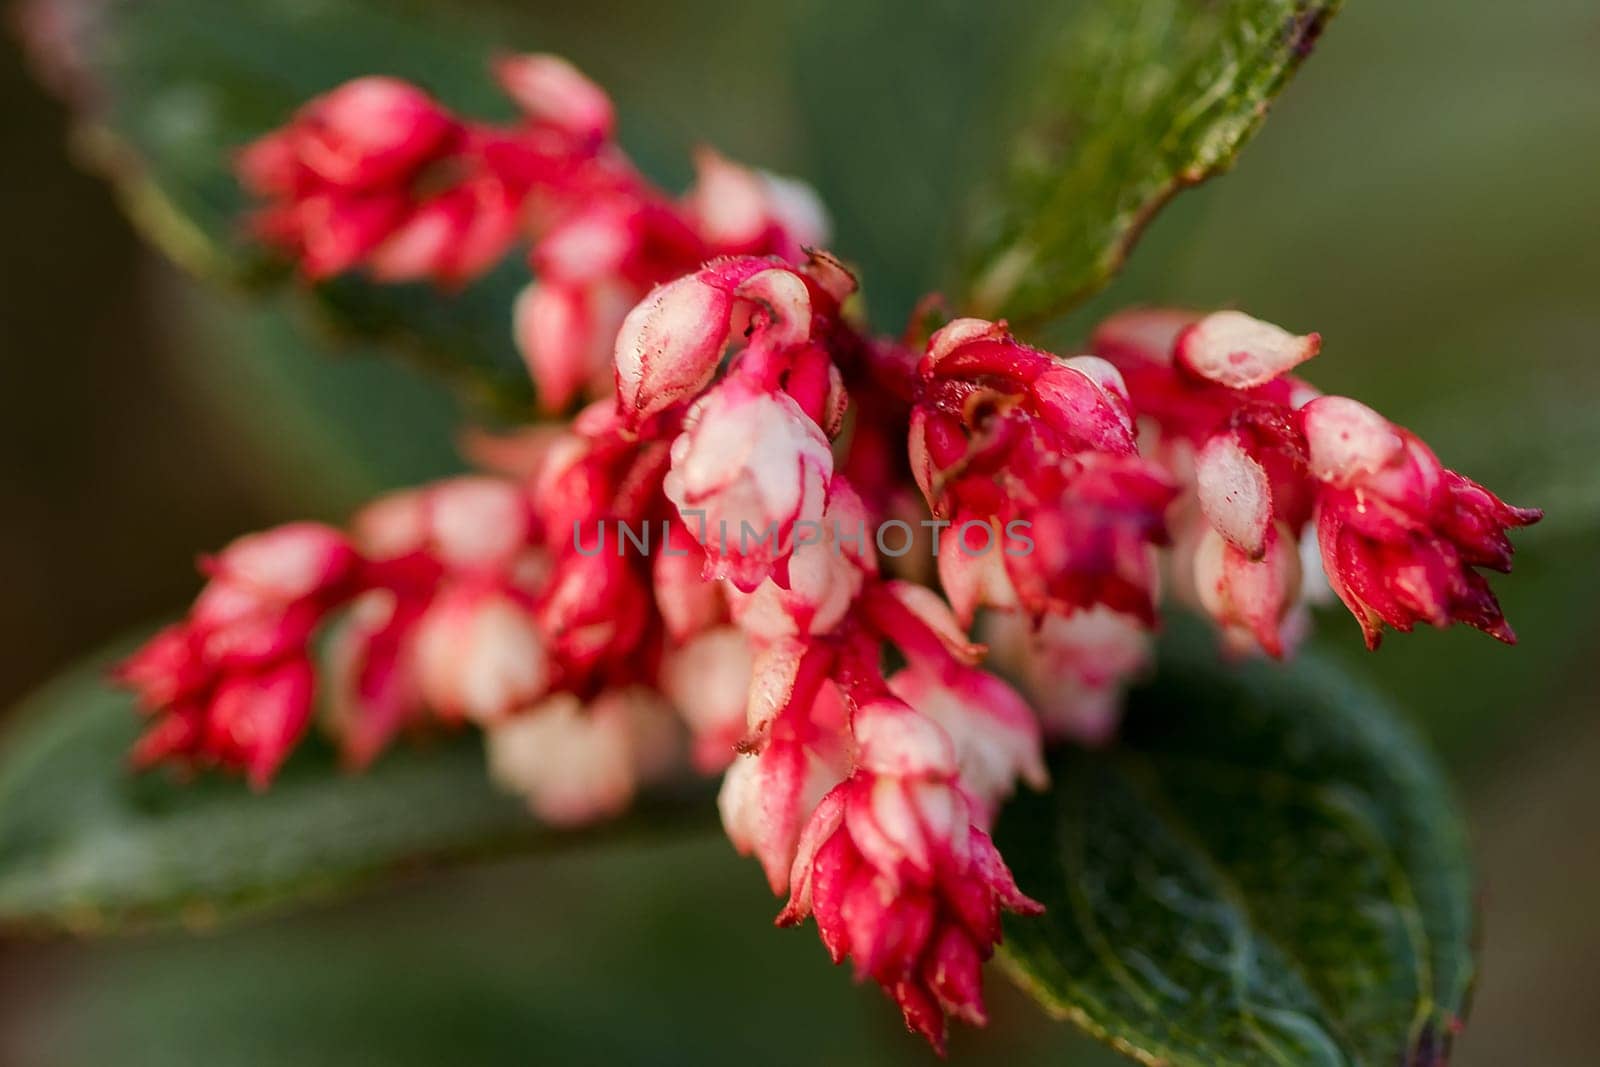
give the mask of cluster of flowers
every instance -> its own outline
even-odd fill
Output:
[[[789,925],[813,916],[829,954],[882,985],[916,1031],[941,1048],[948,1016],[982,1024],[981,967],[999,941],[1001,911],[1032,912],[987,833],[1016,782],[1044,786],[1046,733],[1099,741],[1113,731],[1120,684],[1143,663],[1161,578],[1214,618],[1232,643],[1284,654],[1304,613],[1303,544],[1375,644],[1381,627],[1464,621],[1506,641],[1512,637],[1478,569],[1508,567],[1506,529],[1536,520],[1445,467],[1412,435],[1352,400],[1322,396],[1288,373],[1319,345],[1237,313],[1130,312],[1104,324],[1087,355],[1065,360],[1018,342],[1001,323],[955,318],[928,336],[872,337],[852,314],[855,279],[835,258],[809,249],[821,216],[795,187],[705,155],[696,192],[678,203],[644,185],[610,142],[611,108],[602,93],[557,59],[523,56],[497,68],[528,121],[499,132],[456,120],[412,87],[366,78],[321,97],[242,157],[245,182],[268,198],[259,229],[317,276],[363,264],[377,277],[461,280],[499,256],[517,233],[531,233],[538,281],[517,313],[538,384],[562,401],[608,370],[606,388],[571,422],[478,441],[486,472],[376,501],[345,530],[300,523],[239,540],[206,565],[210,580],[193,609],[121,666],[152,718],[136,760],[240,768],[264,786],[311,722],[317,687],[349,761],[365,764],[400,731],[467,718],[485,729],[491,773],[551,821],[574,822],[616,813],[644,781],[675,768],[682,731],[699,770],[725,773],[718,806],[734,847],[760,861]],[[925,554],[880,554],[869,531],[892,517],[930,533]],[[583,545],[607,528],[663,531],[660,541]],[[1022,693],[987,666],[977,626]],[[1030,551],[993,550],[1020,527]]]
[[[430,280],[448,286],[463,284],[501,261],[520,239],[531,243],[530,261],[537,279],[520,296],[515,311],[516,337],[546,408],[558,412],[591,383],[609,389],[611,343],[626,311],[654,285],[687,273],[714,256],[773,253],[790,259],[826,238],[827,221],[814,195],[802,184],[735,165],[706,149],[696,155],[697,184],[679,201],[643,179],[613,141],[614,109],[606,94],[561,58],[544,55],[503,57],[494,64],[494,76],[523,116],[514,126],[498,127],[457,117],[422,90],[388,76],[354,79],[305,105],[290,124],[250,144],[237,160],[240,180],[266,203],[250,220],[258,237],[292,257],[309,279],[325,278],[358,267],[384,282]]]
[[[1153,427],[1144,450],[1190,485],[1189,498],[1173,518],[1180,589],[1221,624],[1231,642],[1280,656],[1305,627],[1306,572],[1327,583],[1360,623],[1369,648],[1377,648],[1385,624],[1406,633],[1421,621],[1441,628],[1460,621],[1509,644],[1516,639],[1479,568],[1509,573],[1513,550],[1505,531],[1537,522],[1540,510],[1511,507],[1470,479],[1445,467],[1421,440],[1354,399],[1325,395],[1288,372],[1320,351],[1318,335],[1299,337],[1233,310],[1205,316],[1179,311],[1134,311],[1115,316],[1097,329],[1091,346],[1119,369],[1139,414]]]

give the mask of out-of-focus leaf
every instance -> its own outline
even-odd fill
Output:
[[[237,149],[285,120],[305,100],[357,75],[381,73],[413,79],[460,109],[479,115],[504,116],[509,107],[493,89],[486,64],[495,51],[513,49],[520,43],[459,12],[447,19],[416,0],[248,0],[219,4],[206,0],[61,0],[66,5],[96,12],[80,45],[90,81],[79,139],[89,158],[114,181],[132,217],[163,250],[197,274],[253,285],[288,283],[287,273],[248,238],[241,221],[249,203],[230,169]],[[454,293],[423,285],[377,285],[353,276],[301,288],[332,329],[349,337],[395,345],[451,377],[475,401],[497,412],[523,412],[532,394],[511,338],[510,307],[527,268],[514,255],[489,275]]]
[[[104,659],[64,676],[30,698],[0,753],[0,926],[93,932],[132,926],[206,923],[351,889],[392,873],[550,847],[585,836],[541,827],[516,799],[499,793],[489,784],[477,735],[416,747],[400,746],[362,774],[342,773],[329,747],[313,742],[303,747],[268,791],[257,795],[239,781],[210,775],[184,784],[160,773],[134,774],[125,755],[140,726],[130,695],[107,685]],[[686,818],[709,822],[714,808],[704,790],[690,788],[642,797],[630,824],[669,824]]]
[[[1054,760],[1052,791],[1022,797],[1005,810],[996,837],[1021,886],[1048,907],[1045,916],[1008,920],[1005,954],[1011,970],[1045,1006],[1147,1062],[1202,1067],[1254,1064],[1440,1064],[1460,1021],[1472,977],[1470,884],[1461,823],[1433,764],[1380,697],[1325,664],[1219,666],[1209,649],[1166,649],[1156,680],[1133,695],[1121,746],[1108,754],[1066,753]]]
[[[242,464],[284,514],[342,519],[380,492],[458,474],[465,468],[457,448],[460,406],[430,378],[365,346],[332,351],[315,343],[281,297],[264,300],[229,298],[191,284],[182,301],[186,342],[175,347],[174,362],[182,381],[225,426],[229,447],[243,450]]]
[[[1228,168],[1340,4],[1338,0],[1171,0],[1134,4],[1113,0],[1093,0],[1080,6],[1032,81],[1036,100],[1011,149],[1005,172],[981,201],[970,241],[968,303],[977,314],[1029,321],[1066,308],[1102,287],[1120,266],[1144,225],[1174,193]]]
[[[759,1046],[763,1067],[924,1067],[935,1062],[921,1038],[908,1032],[891,1002],[832,965],[812,929],[773,929],[774,900],[754,862],[737,856],[718,833],[573,850],[433,877],[346,905],[237,925],[202,938],[163,934],[62,945],[0,959],[0,973],[11,979],[45,968],[54,980],[49,998],[10,996],[0,1003],[9,1063],[54,1067],[115,1063],[117,1067],[431,1067],[462,1062],[477,1067],[526,1067],[530,1063],[747,1067]],[[1122,1061],[1070,1028],[1053,1025],[1025,996],[995,975],[988,981],[989,1027],[953,1027],[950,1063],[1018,1067],[1108,1067]],[[773,1041],[773,1027],[801,1019],[825,1021],[825,1025],[788,1025],[782,1041]]]

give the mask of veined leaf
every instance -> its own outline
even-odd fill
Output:
[[[1176,192],[1228,168],[1264,118],[1268,106],[1307,54],[1342,0],[1160,0],[1138,3],[1095,0],[1080,5],[1049,51],[1045,71],[1029,79],[1036,99],[1012,146],[1004,173],[987,193],[973,226],[966,300],[976,314],[1030,321],[1066,309],[1109,282],[1150,217]]]
[[[1044,917],[1007,921],[1005,955],[1010,970],[1048,1008],[1145,1062],[1198,1067],[1265,1065],[1440,1065],[1460,1024],[1473,974],[1471,894],[1463,831],[1441,778],[1413,736],[1376,695],[1322,663],[1219,665],[1211,651],[1166,649],[1157,679],[1133,695],[1121,746],[1107,754],[1063,753],[1054,760],[1052,791],[1021,797],[1004,811],[996,837],[1023,890],[1048,906]]]

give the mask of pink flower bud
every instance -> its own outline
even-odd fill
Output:
[[[357,515],[353,523],[356,540],[370,557],[384,561],[422,552],[452,571],[505,572],[527,550],[532,520],[525,492],[511,481],[485,476],[464,476],[380,498]]]
[[[1095,355],[1080,355],[1061,360],[1062,365],[1084,375],[1094,383],[1112,406],[1116,408],[1126,427],[1130,432],[1134,429],[1130,407],[1130,393],[1120,372],[1110,361]]]
[[[205,586],[191,610],[189,618],[191,637],[201,656],[211,667],[229,670],[260,666],[279,659],[304,646],[322,613],[321,609],[309,601],[287,603],[268,597],[245,585],[224,580],[213,580]]]
[[[979,607],[986,606],[1007,611],[1019,605],[1018,595],[1007,568],[1005,555],[991,524],[977,523],[989,531],[986,536],[974,532],[977,528],[968,529],[968,523],[979,520],[963,519],[941,531],[937,560],[940,582],[962,627],[970,627]]]
[[[564,411],[581,392],[595,391],[595,383],[606,380],[600,391],[610,389],[611,344],[629,307],[622,290],[609,286],[594,286],[586,289],[534,282],[521,291],[514,308],[514,336],[535,385],[540,406],[548,412]]]
[[[776,732],[790,737],[815,740],[810,731],[822,706],[821,695],[825,688],[825,673],[832,663],[832,656],[825,646],[804,638],[788,637],[766,642],[757,641],[746,710],[747,730],[740,747],[754,749],[764,747]],[[843,727],[841,718],[827,727]]]
[[[1078,357],[1051,368],[1034,380],[1030,388],[1041,417],[1075,449],[1090,449],[1118,454],[1131,454],[1134,450],[1134,427],[1121,377],[1110,364],[1095,357]]]
[[[321,617],[348,592],[358,560],[346,540],[339,532],[313,523],[297,523],[241,538],[202,565],[212,578],[195,602],[188,620],[190,639],[202,658],[213,667],[224,669],[260,666],[301,650]]]
[[[424,92],[398,79],[370,76],[352,80],[313,101],[300,112],[295,121],[295,151],[299,162],[326,182],[342,187],[370,187],[394,180],[422,161],[431,158],[457,127],[455,120]]]
[[[742,590],[752,591],[789,556],[797,523],[808,522],[806,529],[820,528],[827,488],[833,469],[832,453],[824,435],[787,394],[766,392],[735,376],[705,396],[691,409],[686,430],[674,441],[664,489],[690,531],[707,551],[707,578],[728,578]]]
[[[1019,777],[1036,789],[1044,788],[1048,781],[1044,765],[1039,721],[1022,697],[993,674],[971,668],[951,671],[943,680],[924,670],[904,669],[889,679],[889,686],[898,698],[941,726],[954,742],[960,784],[974,804],[973,823],[988,830],[1002,802],[1012,794]]]
[[[1004,324],[978,318],[969,318],[954,319],[939,329],[930,337],[918,371],[924,378],[946,373],[945,365],[952,353],[974,342],[1005,342],[1010,336]]]
[[[809,290],[802,276],[789,268],[773,268],[752,275],[735,289],[735,297],[758,305],[759,321],[752,323],[752,332],[759,334],[760,343],[771,349],[781,350],[804,343],[811,334],[812,304]]]
[[[1137,455],[1126,388],[1114,368],[1097,358],[1064,361],[1016,342],[1001,325],[958,319],[933,335],[918,369],[922,389],[912,409],[909,448],[912,471],[934,514],[955,524],[940,535],[939,572],[958,618],[967,624],[980,604],[1003,608],[1021,605],[1036,616],[1099,604],[1153,619],[1153,546],[1165,542],[1163,513],[1178,489],[1160,468]]]
[[[927,586],[904,580],[893,580],[877,584],[867,604],[875,625],[914,662],[942,666],[944,659],[971,666],[979,663],[985,651],[984,646],[971,642],[966,627],[961,624],[949,603]],[[943,656],[935,655],[929,644],[930,637]]]
[[[339,739],[346,764],[359,769],[369,764],[399,731],[422,714],[425,705],[417,682],[412,646],[416,607],[404,603],[389,590],[374,589],[357,598],[331,638],[324,672],[332,730]]]
[[[1179,336],[1204,317],[1201,313],[1182,309],[1154,308],[1133,308],[1115,313],[1097,326],[1091,339],[1090,350],[1120,367],[1141,364],[1164,366],[1171,365]]]
[[[587,286],[606,281],[620,281],[629,259],[636,251],[640,236],[636,228],[639,206],[626,200],[608,199],[581,208],[565,216],[545,233],[534,251],[534,269],[542,280],[563,285]]]
[[[1207,316],[1184,331],[1177,341],[1176,362],[1196,375],[1232,389],[1245,389],[1269,382],[1316,355],[1320,346],[1320,335],[1295,336],[1278,327],[1236,311],[1220,311]]]
[[[849,402],[849,396],[838,368],[823,348],[808,345],[792,356],[790,367],[782,386],[812,421],[816,422],[830,440],[836,438],[842,429]]]
[[[312,708],[313,671],[309,662],[293,658],[261,674],[229,678],[219,686],[208,709],[203,748],[208,757],[224,765],[243,768],[253,788],[263,789],[309,725]],[[136,750],[135,759],[143,762],[145,755]]]
[[[1247,557],[1258,560],[1264,552],[1272,518],[1272,490],[1266,471],[1243,447],[1235,434],[1225,433],[1211,438],[1197,455],[1195,476],[1199,502],[1205,517],[1220,535]]]
[[[295,192],[302,176],[301,166],[297,153],[297,131],[291,126],[275,130],[258,138],[241,149],[235,160],[235,169],[241,185],[254,194],[266,197],[292,196]]]
[[[327,277],[364,264],[376,279],[387,281],[429,280],[455,286],[480,274],[500,260],[526,227],[549,228],[580,205],[625,201],[621,216],[629,220],[670,209],[619,157],[602,150],[611,125],[609,101],[564,62],[548,57],[523,57],[499,65],[503,82],[534,119],[509,129],[459,121],[416,88],[388,78],[365,78],[348,84],[307,105],[288,126],[267,135],[242,152],[237,165],[242,183],[267,202],[251,219],[256,235],[293,256],[309,278]],[[647,278],[627,278],[630,295],[642,284],[690,268],[702,257],[673,245],[666,268]],[[687,243],[702,251],[689,232]]]
[[[809,544],[798,549],[788,561],[788,588],[782,587],[770,578],[763,581],[752,593],[729,590],[729,605],[734,619],[743,631],[763,641],[772,641],[786,636],[827,634],[844,620],[862,584],[861,570],[825,544]]]
[[[839,781],[841,774],[795,739],[780,739],[766,745],[760,753],[737,757],[727,770],[718,798],[718,806],[724,828],[739,855],[756,855],[775,895],[787,890],[802,827],[824,795]]]
[[[535,281],[523,289],[514,305],[513,326],[515,340],[537,390],[539,404],[544,410],[554,412],[563,410],[591,378],[592,333],[581,293],[574,289],[540,284]]]
[[[1049,613],[1036,628],[1028,617],[1017,613],[990,614],[984,633],[990,644],[993,668],[1018,679],[1043,724],[1045,735],[1088,746],[1101,746],[1112,740],[1120,717],[1123,690],[1129,680],[1145,668],[1152,654],[1149,630],[1139,619],[1099,606],[1065,615]]]
[[[803,832],[790,879],[792,896],[777,921],[788,926],[814,914],[822,940],[836,963],[850,956],[859,977],[872,977],[900,1006],[908,1025],[942,1052],[947,1014],[978,1023],[985,1019],[980,970],[1000,938],[999,915],[1002,908],[1030,915],[1043,909],[1021,893],[987,835],[967,821],[965,800],[953,786],[936,780],[902,779],[859,772],[824,797]]]
[[[453,717],[463,717],[482,723],[495,721],[531,704],[545,692],[550,675],[544,643],[529,610],[510,596],[492,588],[469,584],[448,589],[437,596],[420,622],[416,639],[417,669],[422,695],[438,714]]]
[[[641,720],[660,715],[640,694],[630,690],[609,692],[586,706],[571,694],[559,694],[522,713],[490,725],[485,734],[490,775],[503,789],[523,795],[536,815],[558,826],[573,826],[615,816],[626,809],[647,769],[658,757],[648,749],[659,741],[652,724]]]
[[[882,698],[864,704],[857,709],[852,719],[852,729],[858,752],[858,766],[876,774],[901,776],[928,775],[948,778],[958,773],[957,754],[951,738],[934,719],[910,707],[902,699]]]
[[[563,686],[580,689],[597,682],[636,678],[642,665],[637,661],[637,646],[652,620],[645,576],[633,565],[633,559],[620,557],[613,550],[591,555],[565,554],[558,562],[542,595],[538,616],[552,662],[559,665]]]
[[[798,179],[759,170],[758,176],[764,186],[767,213],[775,227],[782,235],[782,240],[774,240],[772,252],[790,260],[798,259],[800,251],[819,248],[829,243],[832,226],[826,207],[812,186]]]
[[[727,339],[732,303],[730,295],[690,275],[656,288],[624,318],[615,343],[615,362],[618,397],[623,409],[636,421],[698,393],[712,379]]]
[[[734,252],[758,253],[763,250],[771,220],[769,216],[767,190],[755,172],[733,163],[709,148],[701,148],[695,152],[696,183],[689,195],[689,206],[697,221],[697,227],[711,244]]]
[[[245,770],[256,787],[263,787],[304,731],[311,714],[312,673],[307,648],[314,631],[328,613],[356,592],[361,562],[341,533],[316,524],[298,523],[239,539],[203,565],[212,577],[184,622],[162,630],[117,669],[118,680],[136,689],[152,723],[134,749],[134,761],[142,767],[167,758],[192,765],[217,765]]]
[[[298,522],[238,539],[205,564],[212,577],[244,590],[264,601],[282,604],[323,593],[349,577],[357,558],[344,534],[318,523]]]
[[[801,248],[826,244],[829,228],[827,215],[815,193],[803,183],[736,165],[710,149],[702,148],[695,153],[696,182],[688,197],[687,206],[705,240],[724,254],[754,254],[775,253],[787,259],[798,259]]]
[[[728,614],[724,586],[703,580],[704,554],[699,544],[681,523],[671,523],[665,544],[652,560],[654,600],[669,634],[675,641],[685,641],[726,619]]]
[[[521,489],[509,481],[484,477],[462,477],[439,483],[430,490],[431,530],[434,548],[443,563],[454,570],[507,567],[527,546],[531,520],[528,503]]]
[[[677,707],[693,733],[695,764],[703,771],[717,771],[725,768],[735,755],[735,747],[746,732],[746,716],[752,676],[753,656],[749,641],[738,629],[725,626],[703,632],[682,647],[666,653],[661,668],[661,686],[664,693]]]
[[[193,694],[210,681],[210,668],[201,658],[194,629],[182,622],[161,628],[143,645],[115,668],[115,679],[137,692],[146,711],[159,710]]]
[[[499,256],[514,237],[522,190],[507,188],[482,153],[472,132],[418,89],[390,78],[372,77],[352,81],[309,103],[289,124],[245,148],[237,162],[242,183],[269,202],[251,220],[258,236],[294,256],[307,276],[320,279],[367,261],[380,276],[396,279],[431,277],[449,281],[475,273]],[[438,175],[447,171],[461,177],[437,193]]]
[[[793,533],[793,551],[785,564],[787,585],[781,586],[770,577],[750,593],[729,591],[730,608],[739,626],[754,637],[769,641],[785,636],[827,634],[844,621],[863,585],[864,576],[877,570],[872,535],[860,500],[842,479],[836,478],[829,489],[830,499],[820,523],[797,523]]]
[[[554,126],[576,137],[604,140],[611,136],[615,123],[613,106],[607,94],[564,59],[548,54],[528,54],[502,58],[494,64],[494,73],[504,91],[530,117]]]
[[[1281,523],[1268,528],[1260,558],[1253,559],[1214,530],[1207,531],[1195,555],[1195,584],[1202,606],[1226,631],[1250,639],[1273,657],[1281,657],[1286,649],[1282,623],[1297,601],[1302,585],[1298,546],[1291,532]]]
[[[1317,537],[1328,582],[1362,626],[1369,647],[1377,647],[1384,624],[1406,633],[1419,621],[1440,627],[1461,621],[1509,644],[1516,639],[1480,569],[1509,572],[1513,551],[1506,530],[1538,522],[1542,511],[1511,507],[1477,483],[1445,467],[1419,439],[1358,403],[1337,396],[1311,400],[1303,410],[1310,470],[1322,482],[1317,500]]]
[[[475,223],[472,198],[450,193],[416,208],[397,221],[376,244],[355,254],[341,270],[364,258],[372,276],[379,282],[394,284],[432,279],[455,282],[467,276],[457,265],[459,252],[463,251],[468,232]]]
[[[1390,422],[1365,405],[1344,397],[1326,396],[1313,399],[1301,409],[1309,453],[1309,467],[1314,477],[1334,485],[1349,486],[1400,461],[1406,443]]]
[[[455,186],[421,201],[405,221],[367,258],[371,276],[385,282],[432,280],[447,285],[459,285],[483,273],[501,259],[520,236],[523,189],[509,185],[478,158],[469,158],[461,164],[468,173]]]

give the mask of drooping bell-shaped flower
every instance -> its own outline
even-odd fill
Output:
[[[513,327],[515,340],[534,383],[541,408],[550,412],[563,411],[583,392],[602,392],[612,386],[612,344],[631,303],[621,287],[598,285],[584,287],[541,281],[530,283],[519,296],[514,308]]]
[[[1165,541],[1162,513],[1177,489],[1159,468],[1138,456],[1126,391],[1114,367],[1092,356],[1064,361],[1016,342],[1002,325],[960,318],[933,334],[919,367],[924,395],[911,413],[910,464],[936,517],[952,524],[940,536],[940,572],[958,614],[966,622],[977,606],[1020,607],[1037,616],[1101,604],[1148,619],[1153,618],[1154,546]]]
[[[693,735],[695,765],[711,773],[726,768],[736,755],[737,748],[746,731],[748,701],[753,669],[753,653],[749,639],[738,628],[724,625],[701,632],[680,647],[666,653],[662,664],[661,683],[663,692],[681,712]]]
[[[728,767],[718,797],[718,807],[724,829],[738,854],[756,856],[774,894],[781,894],[788,888],[790,872],[805,824],[826,793],[841,778],[838,769],[815,750],[793,736],[772,738],[759,752],[738,755]]]
[[[991,650],[989,662],[993,668],[1015,678],[1041,722],[1045,737],[1091,747],[1104,745],[1114,737],[1120,719],[1124,687],[1148,666],[1152,654],[1150,630],[1138,619],[1100,606],[1063,615],[1051,614],[1036,626],[1021,613],[991,613],[981,632]]]
[[[432,709],[447,717],[464,717],[483,724],[498,720],[533,702],[545,692],[551,676],[545,646],[531,606],[506,590],[489,583],[468,582],[454,585],[436,597],[419,621],[416,637],[416,662],[421,693]]]
[[[787,926],[814,915],[822,940],[836,963],[850,957],[859,977],[872,977],[900,1007],[908,1026],[942,1051],[948,1015],[980,1026],[986,1019],[980,970],[1000,939],[1000,910],[1033,913],[1043,909],[1021,893],[986,833],[974,826],[968,801],[956,784],[956,748],[940,727],[894,698],[884,698],[860,707],[854,718],[859,753],[857,771],[822,800],[804,830],[791,875],[791,897],[777,922]]]
[[[314,523],[297,523],[239,539],[204,564],[211,578],[185,620],[162,630],[118,667],[118,678],[136,690],[152,723],[134,749],[134,761],[142,766],[165,760],[235,768],[247,773],[253,785],[263,787],[303,733],[311,716],[313,675],[308,648],[314,629],[355,587],[359,562],[347,539],[337,531]]]
[[[714,246],[729,254],[775,254],[792,261],[801,259],[805,248],[819,247],[828,241],[829,226],[827,214],[816,194],[802,183],[735,164],[709,148],[701,148],[695,155],[696,181],[686,200],[697,230]]]
[[[451,273],[444,260],[455,258],[460,243],[478,223],[472,209],[483,205],[505,218],[503,207],[489,203],[493,178],[473,150],[470,129],[422,91],[395,78],[365,77],[346,83],[303,107],[289,124],[252,143],[241,153],[237,167],[243,184],[267,203],[252,219],[257,235],[294,256],[307,277],[324,278],[350,269],[378,255],[384,258],[383,275],[398,278]],[[440,190],[425,190],[431,172],[458,171],[457,181]],[[498,234],[505,222],[491,224]]]
[[[819,529],[834,461],[826,436],[786,392],[765,390],[738,374],[705,395],[690,412],[684,430],[672,446],[672,463],[664,487],[687,528],[706,550],[708,578],[728,578],[741,590],[752,591],[766,578],[776,575],[792,550],[797,523]]]
[[[1335,592],[1361,623],[1369,647],[1377,647],[1385,623],[1405,633],[1420,621],[1441,627],[1460,621],[1511,644],[1516,638],[1479,568],[1509,572],[1513,550],[1505,531],[1539,521],[1542,511],[1512,507],[1475,482],[1443,466],[1422,441],[1353,400],[1330,396],[1313,400],[1303,410],[1311,470],[1323,486],[1317,505],[1317,532],[1325,570]]]
[[[555,696],[488,727],[485,737],[490,775],[504,788],[524,796],[533,812],[545,821],[566,827],[618,815],[629,806],[638,787],[656,777],[672,760],[675,739],[669,715],[656,696],[636,686],[606,691],[586,705],[570,693]]]
[[[523,54],[502,57],[494,63],[494,74],[501,87],[517,106],[532,119],[561,129],[575,136],[603,141],[611,137],[615,124],[614,108],[606,93],[563,58],[547,54]]]
[[[1284,621],[1302,590],[1300,562],[1296,541],[1282,524],[1267,529],[1259,556],[1253,558],[1212,529],[1203,535],[1194,560],[1194,578],[1201,605],[1223,629],[1225,635],[1237,643],[1239,637],[1255,644],[1275,658],[1285,654]]]
[[[971,822],[983,830],[991,829],[1001,803],[1012,795],[1019,779],[1034,789],[1043,789],[1049,780],[1044,767],[1040,722],[1034,711],[1016,691],[993,674],[973,667],[957,666],[938,675],[927,669],[906,668],[887,679],[893,694],[944,729],[955,746],[958,778],[971,803]]]

